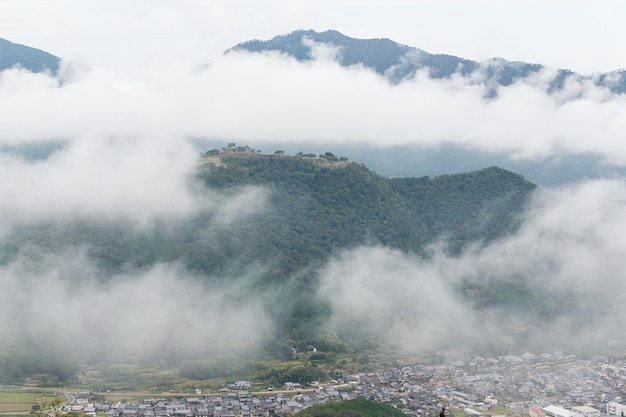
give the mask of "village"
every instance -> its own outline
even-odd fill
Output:
[[[285,383],[284,391],[259,393],[252,392],[253,383],[246,381],[239,381],[221,389],[216,393],[203,394],[198,390],[195,397],[168,399],[147,398],[137,403],[122,402],[114,403],[91,403],[89,392],[76,393],[75,400],[69,405],[71,413],[86,415],[106,414],[110,417],[253,417],[294,414],[305,408],[334,400],[343,401],[359,397],[387,403],[412,416],[437,416],[444,406],[448,414],[462,412],[470,416],[488,415],[493,416],[517,415],[533,417],[596,417],[608,415],[624,416],[626,405],[622,404],[626,379],[626,361],[608,359],[600,355],[586,360],[556,352],[537,355],[527,353],[521,356],[505,356],[494,358],[474,357],[470,360],[459,358],[437,365],[408,366],[376,372],[345,375],[341,380],[325,386],[316,382],[309,387],[302,387],[296,383]]]

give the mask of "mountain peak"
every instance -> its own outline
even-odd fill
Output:
[[[277,51],[290,55],[300,61],[311,60],[313,57],[310,44],[303,42],[304,38],[316,43],[329,44],[340,49],[340,64],[344,66],[361,65],[373,69],[381,75],[387,71],[409,52],[418,49],[399,44],[389,39],[374,38],[370,39],[358,39],[349,37],[335,30],[327,30],[319,33],[313,30],[297,30],[285,35],[280,35],[266,41],[258,40],[247,41],[234,46],[226,52],[243,50],[252,52]]]
[[[225,52],[244,51],[255,53],[271,51],[283,53],[291,56],[300,61],[312,60],[314,58],[309,40],[317,43],[328,44],[338,49],[337,62],[343,66],[361,65],[374,71],[394,84],[413,78],[418,71],[428,71],[431,78],[442,79],[457,75],[468,78],[472,83],[484,83],[494,95],[498,86],[506,86],[544,70],[544,65],[517,61],[508,61],[502,58],[494,58],[479,62],[447,54],[433,54],[417,48],[397,43],[387,38],[359,39],[349,37],[335,30],[319,32],[312,30],[297,30],[288,34],[276,36],[268,40],[252,40],[240,43]],[[603,86],[618,94],[626,93],[626,72],[616,71],[604,74],[582,75],[566,69],[558,69],[550,87],[550,91],[557,91],[562,89],[566,78],[573,77]]]

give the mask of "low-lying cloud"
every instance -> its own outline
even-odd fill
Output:
[[[231,53],[202,68],[182,62],[118,71],[97,68],[74,72],[67,66],[59,79],[16,69],[0,72],[0,238],[16,225],[71,221],[76,218],[143,221],[158,218],[183,218],[208,210],[223,229],[239,218],[267,210],[267,189],[246,189],[233,196],[198,190],[193,179],[199,155],[190,138],[203,138],[260,147],[265,143],[342,144],[348,141],[384,147],[401,144],[428,146],[451,143],[528,159],[568,153],[596,152],[617,165],[626,163],[626,98],[586,81],[570,79],[561,92],[547,92],[556,73],[549,71],[498,89],[496,97],[487,98],[487,87],[458,75],[446,80],[432,80],[425,71],[395,86],[366,68],[341,68],[329,54],[319,54],[318,60],[302,63],[278,54]],[[461,340],[477,343],[498,333],[497,327],[485,324],[517,321],[530,330],[528,345],[538,346],[543,338],[560,342],[580,331],[590,344],[608,338],[622,340],[626,315],[620,312],[626,293],[623,277],[626,240],[619,232],[626,229],[626,185],[620,180],[589,182],[539,193],[519,233],[485,247],[470,248],[455,259],[433,249],[433,258],[421,259],[383,247],[354,248],[330,260],[320,272],[320,294],[332,307],[332,325],[340,330],[356,323],[369,333],[388,332],[402,345],[424,350]],[[199,283],[194,275],[177,264],[166,263],[114,276],[105,283],[98,278],[102,272],[88,259],[85,248],[75,248],[76,252],[42,253],[38,264],[18,255],[0,266],[0,337],[21,335],[79,340],[82,350],[118,356],[161,352],[169,347],[196,353],[219,343],[247,345],[261,340],[274,326],[261,302],[233,303],[244,290],[232,285],[216,288]],[[520,309],[503,311],[499,321],[489,321],[457,290],[463,282],[486,283],[516,279],[562,303],[561,294],[572,294],[574,316],[559,315],[534,323]],[[9,151],[31,143],[63,143],[46,157],[33,160]]]
[[[321,284],[314,297],[330,305],[330,319],[322,324],[346,340],[353,338],[386,340],[390,346],[419,354],[442,348],[458,348],[486,352],[548,351],[552,349],[598,351],[608,350],[607,341],[624,341],[626,286],[624,282],[626,239],[620,235],[626,226],[626,184],[621,180],[597,180],[560,189],[538,191],[519,231],[491,244],[470,246],[459,257],[448,256],[439,244],[432,247],[429,257],[420,257],[382,246],[354,247],[334,256],[316,272]],[[200,277],[174,261],[115,273],[102,270],[89,258],[88,247],[67,247],[63,250],[47,251],[25,245],[19,254],[0,266],[0,335],[3,340],[44,340],[52,346],[67,344],[82,357],[104,359],[152,358],[170,355],[207,356],[237,347],[252,348],[264,344],[278,326],[270,307],[273,297],[256,286],[258,277],[265,272],[260,264],[230,276]],[[245,206],[266,200],[269,190],[245,190],[231,201]],[[478,298],[471,288],[496,289],[489,300]],[[214,227],[228,228],[232,219],[216,216]],[[221,207],[227,207],[231,200],[223,199]],[[258,212],[272,209],[265,204]]]
[[[411,346],[412,351],[426,351],[452,344],[455,340],[471,337],[471,329],[477,328],[476,317],[470,306],[455,294],[452,281],[441,272],[437,264],[417,259],[416,257],[383,247],[368,247],[349,251],[329,263],[322,273],[321,295],[330,300],[332,308],[332,327],[341,332],[349,328],[359,328],[372,338],[388,338],[390,346],[405,347]]]
[[[139,139],[90,137],[74,140],[45,160],[30,161],[11,155],[0,155],[0,193],[3,197],[0,201],[0,212],[5,221],[31,222],[35,220],[58,219],[84,216],[108,219],[122,217],[136,220],[159,216],[189,214],[202,206],[202,202],[193,193],[190,177],[197,165],[195,153],[182,142],[178,144]]]
[[[550,83],[558,74],[550,68],[506,87],[499,87],[495,98],[487,99],[489,88],[480,82],[480,72],[469,78],[460,76],[442,80],[431,79],[426,71],[418,72],[414,78],[394,85],[372,71],[358,66],[344,69],[335,62],[332,53],[318,53],[315,61],[301,62],[277,53],[254,54],[230,53],[203,67],[177,62],[119,71],[98,68],[75,72],[67,65],[60,84],[54,78],[15,69],[3,72],[0,78],[0,110],[6,116],[0,131],[0,142],[14,142],[66,138],[70,140],[89,137],[148,138],[152,141],[181,141],[188,136],[249,143],[254,146],[266,142],[368,143],[383,146],[406,144],[434,146],[443,142],[458,144],[495,152],[505,152],[522,157],[539,157],[561,152],[598,152],[620,163],[626,162],[626,154],[620,141],[626,131],[625,98],[587,80],[571,77],[561,90],[548,92]]]
[[[49,215],[76,215],[72,211],[133,216],[189,213],[199,206],[186,185],[199,151],[188,139],[201,138],[217,141],[245,143],[260,149],[264,143],[301,144],[308,149],[318,143],[330,148],[334,144],[359,143],[383,147],[404,144],[426,147],[450,143],[490,152],[502,152],[518,158],[540,158],[567,153],[594,153],[617,165],[626,163],[626,150],[622,140],[626,133],[626,97],[572,77],[560,91],[547,93],[556,73],[550,69],[497,90],[496,98],[486,99],[487,88],[476,79],[457,76],[443,80],[430,79],[426,71],[394,86],[370,70],[360,67],[342,68],[334,60],[332,51],[318,47],[317,60],[303,63],[279,54],[229,53],[203,68],[182,61],[117,71],[102,68],[84,69],[66,63],[58,79],[17,69],[0,72],[0,113],[4,114],[0,132],[0,213],[5,217],[30,217],[44,211]],[[46,159],[33,162],[6,151],[31,144],[64,141],[65,145]]]
[[[520,232],[492,244],[468,248],[460,257],[448,257],[434,247],[431,259],[424,259],[382,247],[361,248],[346,252],[329,263],[322,273],[321,293],[329,298],[333,311],[333,324],[337,330],[356,325],[372,337],[384,336],[392,344],[416,352],[436,348],[486,348],[504,351],[564,349],[600,352],[612,349],[610,342],[624,343],[626,336],[623,330],[626,319],[622,306],[626,297],[624,280],[626,240],[621,232],[626,226],[626,184],[622,181],[594,181],[555,191],[538,192]],[[475,304],[472,294],[464,294],[458,290],[463,282],[500,288],[496,305]],[[503,290],[502,283],[512,284],[511,288],[534,293],[522,305]]]
[[[9,264],[0,267],[0,284],[3,289],[1,294],[0,335],[4,343],[26,339],[48,347],[66,345],[68,353],[98,361],[109,360],[150,359],[168,357],[195,357],[256,348],[272,330],[271,323],[259,302],[249,298],[243,301],[236,282],[222,282],[219,287],[212,287],[175,264],[156,265],[148,270],[119,275],[107,280],[98,280],[100,274],[81,249],[53,255],[42,254],[36,262],[32,256],[19,258]]]

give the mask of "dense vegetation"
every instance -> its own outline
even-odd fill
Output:
[[[206,285],[216,285],[245,276],[245,287],[233,302],[246,302],[247,296],[263,300],[278,329],[264,351],[273,358],[292,359],[293,347],[302,352],[311,344],[326,352],[345,352],[358,346],[354,340],[345,340],[322,325],[332,313],[324,300],[317,297],[319,267],[338,251],[364,245],[381,245],[421,256],[428,256],[427,245],[442,239],[448,242],[450,255],[458,254],[469,243],[492,241],[514,230],[520,222],[518,217],[535,186],[514,173],[493,167],[470,173],[435,177],[389,179],[380,176],[365,167],[327,153],[318,158],[307,156],[286,156],[280,152],[275,155],[218,155],[219,163],[205,163],[198,171],[197,178],[206,193],[216,193],[225,198],[251,194],[253,201],[244,203],[249,205],[260,199],[259,207],[225,224],[218,209],[208,209],[188,217],[175,219],[154,219],[145,227],[137,228],[125,221],[82,219],[61,223],[35,223],[15,229],[0,245],[0,263],[9,263],[27,248],[59,253],[70,248],[86,248],[89,259],[97,265],[98,279],[105,281],[117,274],[149,267],[157,263],[178,262]],[[199,378],[234,375],[251,368],[251,364],[235,360],[225,361],[219,366],[203,358],[177,358],[184,376]],[[24,368],[10,355],[0,361],[0,374],[15,376],[40,369]],[[472,288],[487,303],[498,303],[499,294],[490,294],[488,288]],[[299,377],[304,381],[313,377],[306,368]],[[278,382],[283,378],[277,374],[272,377]]]
[[[222,228],[216,213],[208,211],[180,220],[155,219],[149,227],[137,230],[129,222],[108,220],[77,219],[70,223],[57,224],[37,223],[19,228],[2,244],[0,260],[7,260],[26,244],[57,251],[67,247],[87,246],[90,257],[108,274],[149,266],[157,262],[181,261],[191,270],[209,279],[235,275],[251,265],[264,264],[268,269],[267,279],[284,282],[295,273],[303,274],[302,281],[309,279],[306,270],[321,263],[338,250],[363,245],[383,245],[420,255],[428,244],[444,238],[449,244],[451,253],[457,253],[467,244],[478,241],[489,242],[516,229],[525,200],[536,187],[516,174],[494,167],[471,173],[435,177],[387,179],[356,163],[343,163],[338,167],[323,167],[299,157],[265,157],[247,158],[233,157],[223,159],[227,166],[204,168],[197,175],[208,189],[220,190],[229,195],[245,192],[251,186],[261,187],[267,199],[265,207]]]
[[[305,417],[397,417],[406,416],[403,412],[387,404],[368,400],[361,398],[357,398],[349,401],[333,402],[308,408],[299,412],[298,415]]]

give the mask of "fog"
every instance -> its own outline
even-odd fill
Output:
[[[626,184],[622,181],[591,181],[557,190],[541,191],[537,193],[522,228],[515,234],[487,246],[474,245],[458,257],[446,257],[440,245],[432,246],[432,256],[426,260],[381,247],[368,247],[346,252],[329,263],[322,273],[322,292],[331,302],[335,324],[339,329],[356,323],[372,336],[384,334],[395,343],[412,352],[419,352],[425,349],[464,347],[470,349],[487,348],[517,352],[527,349],[535,352],[559,349],[589,353],[610,351],[616,342],[624,343],[626,316],[622,308],[626,295],[624,280],[626,240],[621,232],[626,226]],[[481,306],[480,310],[457,291],[461,283],[495,285],[508,281],[520,283],[520,287],[534,290],[555,309],[546,313],[539,304],[522,304],[510,299],[502,306]],[[513,344],[504,337],[517,332],[524,336]]]
[[[44,256],[38,261],[20,259],[0,269],[0,284],[4,290],[1,297],[3,309],[0,318],[0,333],[4,342],[18,341],[22,338],[53,347],[64,346],[68,353],[79,353],[82,357],[97,361],[110,360],[121,361],[170,357],[193,357],[250,349],[263,332],[271,330],[260,306],[248,301],[244,304],[237,301],[239,291],[234,283],[210,289],[190,277],[188,273],[175,265],[158,265],[148,270],[119,276],[105,282],[97,281],[98,273],[81,251],[53,256]]]
[[[76,64],[66,63],[59,80],[18,70],[4,71],[0,78],[0,110],[7,116],[0,131],[3,142],[14,143],[51,139],[88,140],[92,137],[123,140],[149,138],[150,143],[182,141],[189,137],[257,144],[259,149],[264,142],[368,143],[383,147],[401,144],[435,146],[441,143],[452,143],[494,152],[505,152],[520,157],[543,157],[557,153],[598,152],[613,162],[623,164],[626,158],[620,139],[626,129],[623,96],[613,94],[587,80],[571,77],[560,91],[548,94],[549,83],[557,74],[551,69],[497,90],[497,99],[485,99],[490,87],[480,84],[480,76],[433,80],[424,71],[398,85],[392,85],[384,78],[362,67],[344,68],[335,63],[332,49],[317,46],[315,61],[302,63],[278,54],[229,53],[203,68],[183,62],[171,62],[123,71],[100,68],[76,69]]]
[[[233,194],[201,189],[193,178],[200,161],[194,138],[245,144],[262,149],[265,143],[301,144],[302,150],[348,143],[383,147],[402,144],[428,147],[451,143],[489,152],[504,152],[516,158],[541,158],[552,155],[593,152],[620,166],[626,164],[626,97],[572,77],[561,92],[548,93],[552,70],[498,89],[496,98],[487,98],[488,86],[460,76],[435,81],[424,72],[396,85],[362,67],[342,68],[333,59],[337,51],[317,45],[316,60],[302,64],[279,54],[230,53],[203,67],[179,61],[122,70],[87,68],[66,62],[58,78],[14,69],[0,74],[0,239],[20,227],[52,224],[62,227],[77,219],[125,223],[138,230],[156,219],[179,221],[208,211],[214,218],[209,228],[227,229],[248,216],[261,216],[272,210],[269,188],[252,187]],[[413,351],[468,345],[479,348],[507,331],[523,328],[527,348],[583,346],[602,350],[607,340],[622,340],[626,314],[622,310],[626,296],[625,272],[626,184],[620,179],[588,181],[537,192],[518,232],[492,244],[471,246],[456,258],[445,255],[445,239],[430,249],[431,257],[421,258],[380,246],[353,247],[333,256],[316,273],[321,283],[318,296],[332,306],[329,327],[341,333],[358,323],[363,335],[382,335],[399,347]],[[276,327],[267,308],[271,293],[251,297],[248,285],[264,268],[237,276],[215,277],[220,284],[210,286],[175,261],[118,272],[103,279],[104,272],[89,258],[89,248],[80,246],[53,252],[25,244],[0,263],[0,341],[28,339],[69,347],[86,358],[152,357],[177,352],[197,356],[238,346],[243,349],[260,345]],[[459,288],[468,283],[486,285],[516,279],[558,305],[550,316],[538,321],[532,306],[513,305],[503,311],[474,306]],[[42,158],[29,158],[15,149],[61,143]],[[503,349],[518,349],[503,342]]]

